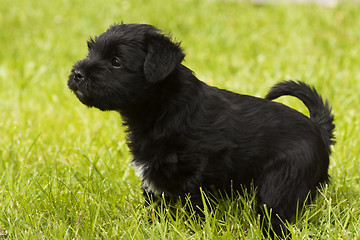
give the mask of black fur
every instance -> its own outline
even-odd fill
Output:
[[[88,42],[89,53],[87,57],[75,64],[69,77],[68,86],[85,105],[103,110],[114,110],[120,112],[128,129],[128,144],[134,157],[132,162],[141,177],[145,196],[156,197],[163,193],[167,197],[184,198],[188,193],[193,206],[203,207],[199,189],[216,189],[227,192],[233,189],[239,191],[253,184],[257,187],[258,212],[262,215],[264,206],[272,210],[271,223],[277,235],[286,230],[282,221],[291,220],[295,215],[298,206],[302,206],[309,192],[314,193],[317,187],[329,180],[328,172],[330,145],[334,144],[334,125],[330,107],[315,90],[304,83],[290,81],[279,83],[270,91],[265,99],[239,94],[209,86],[197,79],[191,70],[181,64],[184,57],[180,44],[173,41],[153,26],[141,24],[122,24],[112,26],[104,33]],[[270,101],[283,95],[291,95],[301,99],[309,109],[310,118],[282,104]]]

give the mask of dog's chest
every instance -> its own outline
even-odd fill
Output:
[[[133,161],[131,162],[133,169],[134,167],[135,175],[138,176],[142,181],[142,188],[157,195],[161,195],[162,193],[166,193],[168,192],[157,185],[156,182],[152,181],[151,178],[148,173],[151,169],[151,168],[150,164],[144,163],[140,163]]]

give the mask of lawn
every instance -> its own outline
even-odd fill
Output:
[[[274,83],[285,79],[302,80],[316,87],[319,92],[331,102],[335,116],[337,143],[333,149],[330,167],[331,183],[321,189],[317,200],[303,209],[295,222],[289,225],[293,239],[360,239],[360,115],[359,111],[360,99],[360,5],[345,3],[333,8],[326,8],[314,5],[255,5],[245,1],[197,0],[171,1],[162,0],[104,1],[72,1],[0,0],[0,221],[0,239],[262,239],[259,219],[253,210],[255,205],[253,195],[224,201],[218,207],[206,209],[206,221],[195,223],[179,205],[174,208],[175,216],[164,210],[156,221],[151,209],[143,209],[140,182],[130,165],[131,157],[126,144],[126,138],[119,114],[90,109],[81,104],[67,87],[67,77],[73,64],[87,54],[86,39],[102,32],[114,22],[152,23],[180,41],[187,55],[184,62],[203,82],[233,91],[263,97]],[[278,100],[308,114],[301,102],[288,97]]]

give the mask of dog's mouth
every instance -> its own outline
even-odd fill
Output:
[[[79,101],[88,106],[89,105],[88,101],[85,96],[84,92],[81,91],[77,89],[73,90],[74,93],[75,94]]]
[[[85,96],[84,95],[80,90],[75,90],[74,92],[76,96],[80,99],[81,99]]]
[[[73,92],[81,103],[85,104],[86,106],[90,107],[94,106],[89,102],[89,99],[85,96],[84,92],[81,91],[77,89],[74,89]]]

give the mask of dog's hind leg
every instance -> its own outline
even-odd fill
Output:
[[[299,170],[295,168],[288,163],[284,162],[272,166],[265,170],[258,180],[257,183],[258,188],[257,193],[257,199],[258,213],[262,216],[262,220],[264,224],[264,229],[265,236],[269,236],[273,238],[275,232],[277,236],[282,237],[289,235],[289,232],[286,226],[286,221],[291,221],[296,215],[298,208],[302,207],[305,200],[310,189],[307,187],[306,180]],[[268,228],[271,224],[272,230]]]

